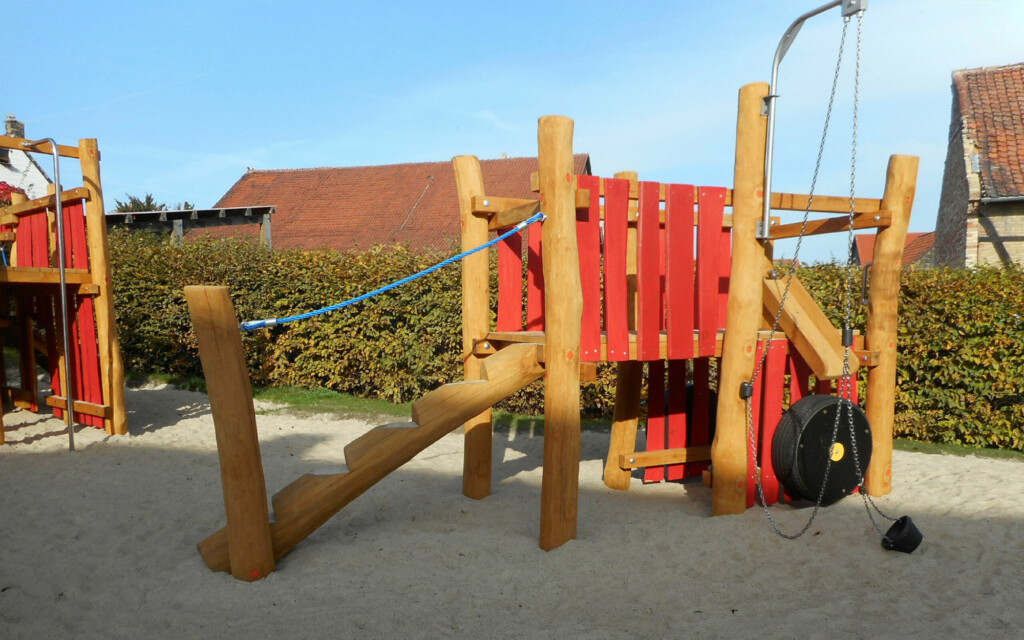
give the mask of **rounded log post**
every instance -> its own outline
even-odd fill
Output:
[[[726,324],[719,386],[716,433],[712,446],[712,515],[743,513],[746,508],[747,456],[746,412],[745,401],[740,398],[740,384],[750,380],[754,368],[757,338],[762,316],[762,282],[764,274],[765,249],[756,237],[756,225],[762,214],[763,182],[766,128],[766,117],[761,115],[761,105],[769,90],[768,83],[759,82],[746,85],[739,91],[739,99],[733,199],[733,248]]]
[[[485,339],[490,327],[489,284],[489,252],[480,251],[462,260],[462,291],[464,379],[468,381],[481,379],[483,358],[472,353],[477,343]],[[481,499],[490,495],[492,471],[492,423],[490,408],[465,422],[463,492],[468,498]],[[487,217],[473,215],[472,197],[485,195],[482,173],[478,159],[473,156],[458,156],[452,160],[456,181],[461,217],[461,245],[464,252],[487,242],[489,235]]]
[[[579,354],[583,302],[579,268],[575,213],[575,183],[572,146],[573,120],[562,116],[546,116],[539,119],[538,141],[539,151],[539,181],[542,209],[548,217],[542,228],[545,287],[545,365],[546,369],[544,450],[540,534],[540,547],[546,550],[555,548],[576,537],[580,448],[580,395]]]
[[[892,436],[894,417],[897,345],[898,301],[903,250],[915,193],[919,161],[916,156],[892,155],[889,160],[885,190],[880,208],[890,211],[892,216],[890,226],[879,231],[876,238],[873,262],[870,272],[869,306],[866,333],[866,349],[878,352],[878,365],[868,369],[865,411],[872,431],[873,453],[865,478],[865,486],[871,496],[887,495],[891,490],[892,478]]]
[[[124,398],[124,373],[115,319],[113,300],[111,271],[108,252],[107,231],[100,179],[100,153],[95,139],[81,139],[79,143],[79,155],[84,185],[91,190],[91,197],[85,204],[87,237],[90,269],[94,282],[100,286],[100,293],[94,297],[95,314],[100,367],[100,377],[104,403],[111,407],[111,417],[104,422],[108,434],[123,435],[128,432]]]
[[[204,376],[206,380],[216,435],[228,532],[228,548],[231,574],[240,581],[260,580],[275,569],[264,476],[260,453],[251,388],[240,337],[237,318],[226,287],[188,286],[185,291],[198,344]]]

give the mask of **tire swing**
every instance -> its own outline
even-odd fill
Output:
[[[779,529],[768,507],[760,475],[756,476],[757,492],[769,523],[779,536],[789,539],[799,538],[810,529],[821,507],[835,503],[858,488],[873,526],[881,537],[883,549],[912,553],[924,538],[908,516],[896,518],[883,512],[869,496],[863,482],[872,451],[872,434],[866,415],[852,400],[852,385],[856,384],[850,372],[849,359],[853,341],[851,295],[852,286],[848,275],[845,284],[845,311],[842,343],[845,348],[843,373],[838,386],[838,397],[827,395],[810,395],[794,403],[783,415],[772,441],[772,462],[779,480],[791,496],[814,502],[814,510],[803,528],[795,534],[787,534]],[[771,184],[776,91],[779,64],[805,20],[841,5],[844,24],[822,137],[803,221],[792,261],[796,263],[812,204],[838,81],[849,20],[855,15],[857,19],[857,55],[854,88],[848,241],[848,254],[853,256],[854,207],[857,119],[861,41],[861,17],[867,5],[860,0],[835,0],[797,18],[784,35],[776,51],[769,93],[764,103],[768,121],[763,193],[771,194]],[[757,461],[757,440],[754,434],[751,399],[767,353],[766,349],[750,380],[740,385],[740,396],[746,401],[748,438],[753,458]],[[796,267],[789,274],[768,339],[769,344],[777,330]],[[765,196],[760,238],[770,241],[770,198]],[[893,525],[883,534],[871,509]]]

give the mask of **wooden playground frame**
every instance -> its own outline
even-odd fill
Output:
[[[220,454],[227,526],[198,545],[208,566],[244,580],[259,579],[274,569],[274,563],[342,507],[445,433],[465,424],[464,494],[477,500],[491,493],[491,405],[542,376],[545,384],[544,449],[539,544],[549,551],[576,537],[580,448],[580,376],[598,362],[618,362],[616,405],[605,477],[607,486],[625,490],[636,467],[709,462],[713,515],[740,513],[751,503],[750,485],[767,462],[751,459],[740,385],[749,381],[772,318],[779,311],[782,284],[773,274],[772,239],[797,235],[800,225],[774,225],[771,239],[758,240],[755,227],[762,214],[766,121],[760,110],[769,85],[755,82],[740,90],[733,189],[677,190],[675,185],[639,183],[628,173],[611,180],[573,175],[572,120],[557,115],[539,118],[537,201],[486,195],[478,160],[470,155],[453,158],[461,213],[463,249],[479,246],[496,230],[515,225],[541,210],[548,216],[538,237],[532,231],[526,309],[521,302],[522,263],[513,243],[499,253],[499,283],[511,272],[515,286],[499,290],[498,326],[491,328],[488,254],[474,253],[462,262],[464,382],[445,385],[413,404],[412,423],[379,426],[345,447],[347,473],[302,476],[272,498],[276,521],[270,523],[251,396],[234,310],[224,287],[186,288],[210,395]],[[850,369],[867,368],[866,413],[871,424],[874,452],[865,478],[868,492],[877,496],[890,492],[898,293],[902,251],[914,195],[918,159],[911,156],[891,156],[883,198],[855,200],[855,228],[878,228],[865,334],[856,338]],[[720,356],[714,442],[646,452],[634,451],[644,362]],[[646,294],[647,282],[674,281],[659,272],[657,245],[661,226],[673,226],[681,193],[689,205],[685,226],[711,216],[711,239],[731,234],[731,261],[697,267],[697,287],[713,287],[696,320],[677,329],[672,311],[665,312],[656,300],[669,298],[665,288]],[[784,336],[819,384],[841,377],[845,350],[839,334],[796,279],[780,316]],[[601,247],[599,219],[604,217],[606,245],[614,237],[624,258],[614,322],[607,297],[601,326],[600,276],[594,265],[584,268],[584,245]],[[849,198],[814,196],[813,211],[849,214]],[[772,193],[772,208],[803,211],[809,196]],[[808,234],[845,230],[845,214],[808,223]],[[620,206],[620,234],[611,228],[612,200]],[[727,275],[727,298],[712,289]],[[724,306],[724,332],[712,310]],[[534,254],[541,258],[542,271],[533,265]],[[614,278],[605,271],[605,288]],[[586,230],[580,214],[593,224]]]
[[[60,190],[63,213],[65,282],[67,287],[74,419],[79,423],[103,428],[110,436],[128,433],[124,397],[124,375],[115,321],[107,232],[100,175],[100,153],[96,139],[81,139],[77,147],[29,140],[0,135],[0,147],[30,153],[52,154],[80,161],[82,187]],[[50,185],[50,195],[28,201],[23,194],[12,194],[12,204],[0,209],[0,241],[11,243],[10,266],[0,267],[0,304],[8,317],[2,320],[7,327],[17,327],[21,388],[8,387],[5,374],[0,382],[5,400],[10,400],[16,407],[37,411],[40,405],[36,379],[36,351],[47,354],[53,393],[44,400],[59,418],[67,408],[67,397],[59,391],[69,388],[64,373],[63,331],[56,302],[60,285],[55,186]],[[4,442],[3,428],[0,424],[0,443]],[[0,356],[0,376],[5,371]]]

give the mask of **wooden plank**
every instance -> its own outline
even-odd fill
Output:
[[[83,139],[79,141],[80,160],[84,185],[91,190],[93,197],[86,202],[86,224],[88,251],[92,281],[102,286],[100,293],[94,298],[97,340],[100,365],[100,376],[104,402],[112,407],[112,417],[105,424],[108,433],[114,435],[128,434],[127,419],[124,402],[124,371],[115,319],[115,311],[112,290],[112,278],[107,239],[107,231],[99,166],[100,153],[95,139]]]
[[[606,186],[605,205],[608,216],[605,221],[604,264],[605,329],[607,336],[607,361],[624,361],[629,359],[629,325],[627,273],[627,245],[628,235],[627,226],[629,181],[615,179],[603,181]]]
[[[706,461],[711,460],[711,446],[695,446],[693,447],[666,449],[655,451],[637,452],[621,455],[618,461],[620,467],[624,469],[645,468],[655,466],[670,465]]]
[[[837,196],[815,195],[810,211],[822,213],[848,213],[850,208],[849,196]],[[771,196],[771,209],[802,211],[807,210],[809,195],[773,192]],[[864,213],[877,213],[881,207],[881,200],[869,198],[855,198],[854,209],[855,214]]]
[[[756,237],[756,223],[762,214],[763,182],[763,162],[765,154],[766,118],[760,115],[761,106],[770,89],[766,83],[751,83],[740,89],[736,144],[733,205],[733,247],[727,320],[721,365],[716,433],[712,448],[712,515],[743,513],[746,507],[747,445],[745,435],[745,403],[739,394],[741,384],[749,381],[754,362],[754,354],[761,317],[764,249]]]
[[[686,446],[693,447],[706,446],[710,447],[712,434],[711,423],[714,418],[718,407],[714,404],[711,392],[711,358],[695,358],[693,362],[693,406],[690,414]],[[695,461],[684,464],[684,478],[700,477],[709,467],[706,461]]]
[[[668,358],[673,359],[689,359],[694,357],[693,331],[695,327],[694,316],[694,225],[692,221],[694,213],[694,187],[690,185],[669,185],[666,203],[666,234],[669,247],[666,263],[666,320],[668,339]]]
[[[703,339],[699,347],[698,355],[702,357],[713,356],[715,347],[714,341],[715,333],[719,327],[718,319],[720,283],[720,265],[717,259],[720,250],[725,190],[721,188],[700,187],[699,194],[700,223],[697,228],[696,302],[697,328]]]
[[[658,183],[641,182],[638,214],[637,243],[637,284],[638,308],[636,321],[638,357],[642,360],[649,361],[658,359],[661,310],[661,279],[660,256]]]
[[[692,424],[692,415],[688,410],[687,404],[688,392],[688,364],[686,360],[668,360],[667,370],[666,425],[666,448],[671,449],[686,448],[689,444],[689,424]],[[666,481],[678,481],[685,478],[685,468],[683,464],[675,464],[665,467]]]
[[[582,210],[576,209],[576,231],[578,247],[580,280],[582,293],[582,321],[580,339],[581,362],[595,362],[601,359],[601,229],[598,213],[599,198],[593,196],[590,208]],[[599,185],[599,178],[592,176],[577,176],[578,193],[584,193],[590,189],[597,189]]]
[[[891,491],[892,475],[892,430],[894,419],[898,325],[898,303],[902,257],[906,234],[914,200],[919,160],[915,156],[893,155],[889,160],[882,206],[892,212],[892,222],[888,229],[882,230],[877,234],[868,300],[868,316],[866,330],[866,349],[879,352],[877,365],[868,370],[865,404],[865,412],[872,430],[873,451],[865,482],[869,494],[875,496],[885,495]]]
[[[543,237],[542,226],[533,225],[527,231],[528,252],[527,257],[527,298],[526,331],[543,331],[545,326],[544,303],[545,282],[544,275],[542,241]]]
[[[76,414],[84,414],[90,416],[102,418],[109,418],[113,412],[108,405],[101,405],[89,402],[74,400],[74,410]],[[62,410],[66,410],[67,406],[66,398],[52,395],[45,398],[45,405]]]
[[[648,380],[646,436],[646,451],[651,452],[667,449],[664,361],[660,360],[653,360],[648,363]],[[647,466],[643,475],[643,482],[648,483],[661,482],[665,480],[665,466]]]
[[[250,384],[238,327],[238,321],[226,287],[190,287],[185,291],[200,353],[216,433],[227,524],[229,568],[235,578],[246,581],[259,580],[275,569],[264,478]]]
[[[582,300],[575,229],[575,185],[572,148],[573,124],[571,119],[560,116],[540,117],[538,135],[538,162],[541,193],[548,219],[543,228],[543,250],[547,290],[558,294],[545,297],[546,365],[544,457],[540,533],[540,547],[546,550],[555,548],[576,537],[580,451],[580,404],[579,359]]]
[[[771,239],[780,239],[798,237],[803,229],[803,235],[807,236],[841,232],[846,232],[849,228],[849,216],[838,216],[822,219],[808,220],[806,227],[800,222],[770,227]],[[884,210],[855,214],[854,219],[854,229],[881,228],[889,227],[891,220],[891,212]]]
[[[498,288],[498,306],[496,324],[496,331],[520,331],[523,326],[523,293],[522,280],[523,276],[522,263],[522,236],[517,233],[506,238],[498,244],[497,253]]]
[[[18,224],[18,218],[35,213],[56,208],[56,194],[49,195],[0,208],[0,225]],[[61,201],[63,205],[75,203],[84,200],[89,200],[92,195],[89,189],[85,187],[81,187],[62,191]]]
[[[488,223],[488,229],[493,231],[514,226],[528,219],[540,211],[540,205],[539,201],[530,201],[525,204],[508,209],[502,210],[492,216]]]
[[[818,378],[832,380],[842,376],[844,363],[844,348],[841,343],[841,334],[831,323],[798,279],[794,275],[779,321],[780,326]],[[774,318],[778,312],[788,277],[775,279],[771,278],[763,279],[764,316]],[[850,372],[855,372],[859,365],[856,358],[851,357],[849,361]]]
[[[38,285],[42,284],[59,285],[59,272],[56,268],[46,267],[36,267],[18,266],[16,267],[0,267],[0,284],[25,284]],[[65,269],[65,281],[69,284],[92,284],[92,277],[88,270],[82,269]]]
[[[74,345],[78,374],[75,380],[80,382],[81,390],[76,392],[76,397],[88,402],[99,405],[103,404],[102,383],[100,379],[100,366],[95,321],[95,305],[91,298],[76,294],[71,297],[75,309],[73,334],[76,338]],[[67,216],[64,228],[69,231],[71,249],[65,263],[75,268],[88,268],[89,264],[87,236],[83,206],[81,202],[64,207]],[[104,421],[93,417],[84,419],[86,423],[95,427],[104,428]],[[113,417],[113,412],[108,416],[102,416],[108,419]]]
[[[0,136],[0,148],[4,148],[50,155],[52,156],[53,148],[51,142],[41,142],[26,147],[27,143],[35,142],[22,138],[7,136]],[[79,148],[58,144],[57,149],[59,157],[80,158],[80,152]]]
[[[608,455],[606,459],[603,479],[606,486],[618,490],[627,490],[630,486],[631,472],[619,464],[621,456],[635,450],[642,389],[643,363],[638,361],[623,361],[617,363],[615,396],[615,400]]]
[[[490,329],[489,256],[487,252],[478,252],[462,260],[462,288],[463,352],[467,354],[464,360],[464,379],[468,381],[479,380],[482,373],[482,360],[471,353],[477,342],[484,340]],[[492,470],[492,429],[490,408],[468,419],[465,426],[464,447],[463,493],[473,499],[481,499],[490,494]],[[484,185],[479,160],[473,156],[459,156],[452,159],[460,208],[462,250],[466,251],[486,243],[489,237],[488,220],[474,215],[473,200],[484,195]]]
[[[505,211],[525,206],[539,205],[539,200],[531,199],[489,196],[481,194],[472,195],[469,205],[473,214],[479,214],[493,216]]]
[[[773,438],[783,412],[788,339],[777,339],[770,342],[763,374],[763,402],[759,432],[759,465],[761,473],[761,479],[765,502],[769,505],[776,504],[780,496],[780,485],[772,461],[772,451]]]

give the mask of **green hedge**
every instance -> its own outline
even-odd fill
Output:
[[[202,376],[183,289],[187,284],[215,284],[228,286],[241,320],[289,316],[344,300],[426,268],[451,254],[447,252],[414,253],[401,246],[358,252],[304,251],[266,251],[252,242],[203,240],[175,248],[154,235],[121,231],[111,233],[115,304],[124,360],[129,371],[167,373],[180,376]],[[909,270],[902,274],[896,434],[919,440],[1024,449],[1024,392],[1024,276],[1020,268],[967,270]],[[454,265],[361,304],[311,320],[243,334],[250,371],[254,385],[320,387],[360,396],[406,402],[461,376],[460,267]],[[833,264],[802,268],[799,276],[837,325],[843,320],[839,298],[844,270]],[[597,380],[582,389],[585,417],[611,417],[614,394],[614,367],[601,365]],[[505,401],[499,408],[532,414],[543,409],[542,386],[538,382]],[[863,326],[865,311],[855,304],[855,326]]]

